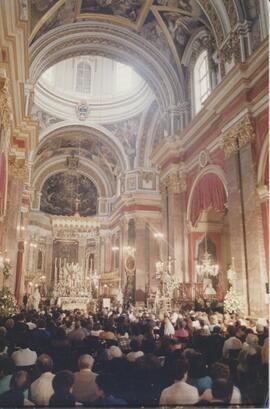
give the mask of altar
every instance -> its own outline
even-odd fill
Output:
[[[59,296],[57,300],[57,306],[62,308],[64,310],[70,310],[79,309],[84,311],[87,312],[88,306],[91,300],[91,298],[84,296],[78,297],[80,296],[75,297],[63,296]]]

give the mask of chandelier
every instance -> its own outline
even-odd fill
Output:
[[[218,265],[213,263],[211,255],[208,253],[207,248],[207,239],[205,234],[205,251],[203,256],[201,262],[196,264],[196,272],[198,276],[204,277],[213,276],[217,276],[219,272],[219,267]]]

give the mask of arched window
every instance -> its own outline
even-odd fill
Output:
[[[85,62],[79,62],[77,66],[76,85],[76,92],[85,93],[90,93],[91,91],[91,65]]]
[[[209,70],[207,51],[205,49],[198,57],[194,67],[194,92],[195,114],[202,108],[203,101],[207,98],[210,93],[211,89],[210,83]]]

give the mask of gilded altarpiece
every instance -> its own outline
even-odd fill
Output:
[[[59,275],[61,268],[67,264],[74,263],[75,265],[78,261],[78,247],[79,249],[78,241],[74,240],[54,240],[53,245],[53,264],[52,268],[53,274],[53,282],[59,282]]]

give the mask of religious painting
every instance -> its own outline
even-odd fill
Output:
[[[134,22],[136,21],[139,15],[140,11],[144,4],[144,0],[106,0],[108,1],[100,0],[83,0],[81,6],[81,13],[97,13],[113,15],[126,18]]]
[[[129,272],[134,272],[135,270],[135,260],[133,256],[129,256],[126,258],[125,265],[125,269]]]
[[[42,191],[40,210],[44,212],[55,215],[64,215],[69,216],[75,214],[77,209],[81,216],[91,216],[96,214],[97,210],[97,200],[98,196],[97,189],[93,182],[85,176],[83,175],[66,172],[61,172],[53,175],[46,180],[43,186]],[[76,207],[78,204],[78,210]]]

